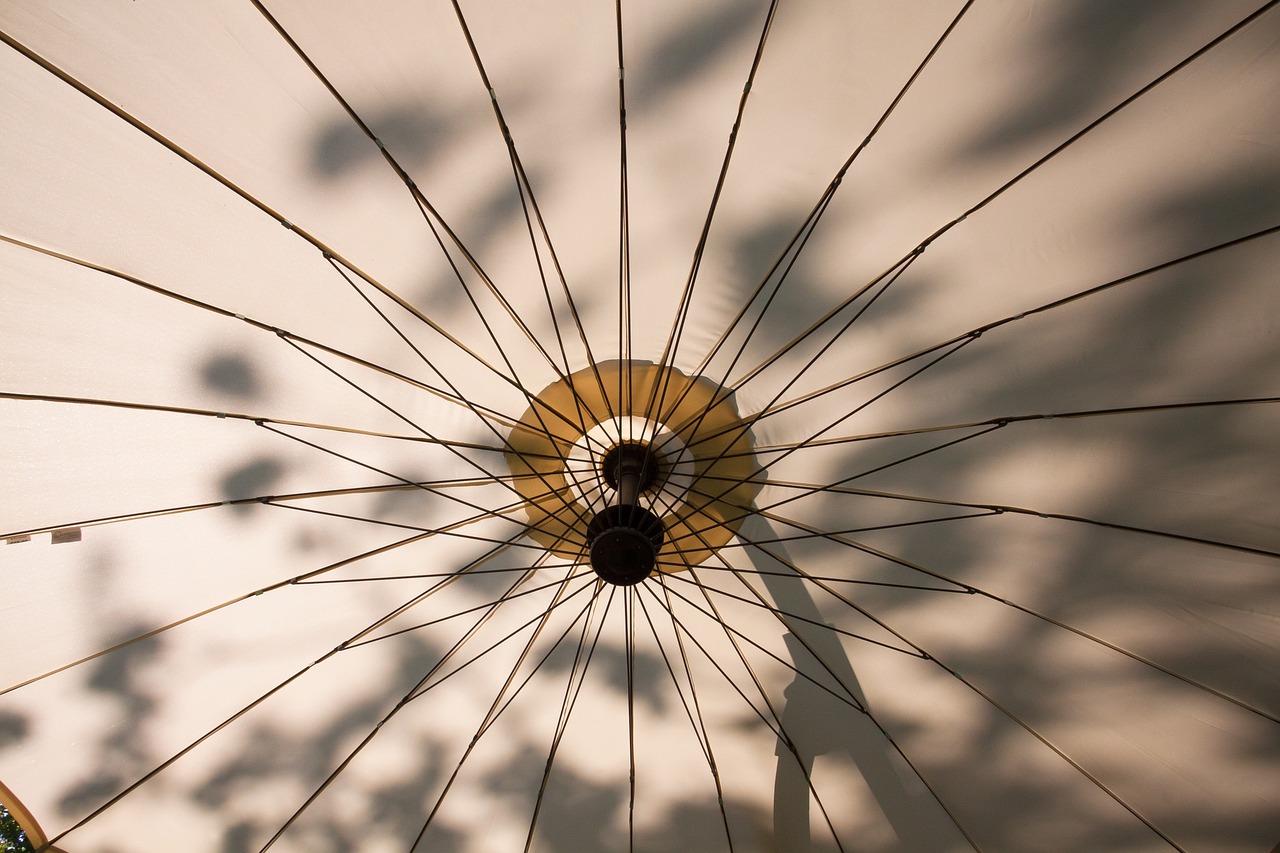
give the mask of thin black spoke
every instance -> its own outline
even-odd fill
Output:
[[[591,369],[603,395],[604,385],[595,362],[583,324],[565,277],[547,227],[495,91],[459,4],[454,0],[453,8],[474,63],[489,96],[492,108],[506,147],[520,197],[522,210],[530,238],[554,332],[567,372],[570,368],[537,242],[534,238],[532,221],[537,221],[539,231],[557,275],[561,290]],[[491,286],[491,290],[534,344],[542,349],[535,336],[507,304],[505,298]],[[572,383],[568,383],[578,405],[585,406]]]
[[[390,413],[427,437],[433,437],[431,432],[355,382],[333,367],[290,341],[288,343],[315,363]],[[573,504],[558,490],[553,487],[536,467],[496,429],[488,425],[497,437],[504,442],[508,451],[523,461],[526,465],[542,482],[549,492],[559,499],[569,511],[575,512]],[[487,475],[491,472],[478,462],[466,455],[456,448],[445,448],[463,461],[483,474]],[[495,480],[496,484],[502,486],[519,497],[521,493],[512,485],[504,480]],[[369,466],[365,466],[406,483],[410,481]],[[273,432],[301,441],[302,439],[265,426]],[[349,461],[356,461],[349,457],[333,454]],[[324,449],[312,443],[303,441],[308,445],[320,449]]]
[[[963,340],[950,348],[944,350],[903,377],[839,417],[833,422],[818,430],[814,437],[820,436],[846,420],[857,415],[871,405],[960,350],[977,336]],[[768,412],[767,408],[754,415],[748,416],[734,425],[716,432],[720,434],[731,431],[737,433],[734,439],[747,435],[754,424]],[[721,500],[736,488],[736,484],[725,487],[710,497],[711,502]],[[713,467],[733,445],[727,442],[714,459],[707,463],[703,463],[704,467]],[[802,448],[798,446],[776,457],[774,463]],[[710,435],[693,440],[691,446],[710,440]],[[750,514],[750,510],[744,509],[742,518]]]
[[[628,816],[628,852],[634,853],[634,822],[636,791],[636,732],[634,703],[635,699],[634,666],[635,642],[634,588],[627,588],[623,590],[626,671],[628,712],[627,717],[628,731],[629,783]]]
[[[853,304],[873,287],[899,274],[904,264],[909,264],[917,258],[937,239],[969,216],[996,199],[1010,188],[1057,155],[1109,118],[1233,34],[1280,1],[1272,0],[1256,11],[1126,99],[1012,178],[962,214],[934,232],[904,256],[862,287],[855,290],[851,295],[812,324],[807,330],[787,344],[783,349],[766,359],[766,363],[776,360]],[[770,273],[723,334],[703,363],[707,364],[727,338],[729,333],[746,311],[792,247],[788,246]],[[815,210],[820,215],[843,176],[843,169],[828,188]],[[857,380],[847,380],[821,392],[816,392],[800,399],[809,399]],[[810,233],[814,224],[807,220],[795,239],[799,239],[800,235]],[[952,23],[952,28],[968,8],[967,4]],[[1251,239],[1274,230],[1269,229],[1242,239]],[[787,403],[770,413],[789,408]],[[1052,304],[1063,304],[1079,295]],[[733,389],[725,389],[722,394],[725,398]],[[1030,311],[1018,316],[1020,318],[1036,312]],[[768,410],[767,408],[758,414],[762,417]],[[781,284],[780,279],[775,286],[775,292]],[[961,341],[959,337],[948,343]],[[935,46],[935,51],[941,43],[941,39]],[[993,328],[996,323],[983,328]]]
[[[882,620],[820,581],[816,585],[838,598],[883,628],[915,651],[919,657],[932,661],[983,698],[1039,740],[1057,754],[1096,786],[1137,818],[1145,825],[1176,849],[1183,850],[1132,806],[1038,731],[959,673]],[[806,573],[791,561],[764,546],[759,548],[762,553],[793,570],[800,576],[808,579]]]
[[[872,141],[973,4],[973,0],[967,0],[912,73],[862,141],[844,162],[788,243],[782,250],[760,282],[696,368],[695,377],[702,376],[718,353],[771,280],[775,281],[774,290],[766,302],[771,303],[786,274],[778,275],[779,269],[786,263],[788,272],[812,235],[845,175],[862,152]],[[851,302],[903,263],[899,262],[877,280],[854,295]],[[750,332],[740,346],[744,351],[751,337]],[[765,313],[761,311],[752,333]]]
[[[952,521],[989,517],[1000,514],[993,511],[978,511],[909,521],[835,530],[825,530],[820,533],[807,532],[789,535],[778,535],[756,541],[762,544],[795,542],[823,538],[827,535],[848,535],[876,531],[934,524]],[[923,587],[877,581],[833,577],[824,579],[842,582],[868,585],[897,587],[945,592],[956,592],[960,590]],[[720,546],[719,550],[734,548],[750,548],[750,544],[738,539]]]
[[[413,852],[422,841],[466,762],[483,736],[489,731],[498,719],[539,672],[553,653],[557,650],[580,620],[587,615],[598,599],[600,588],[599,583],[588,601],[515,689],[510,690],[519,669],[527,658],[550,617],[550,608],[544,615],[543,619],[527,641],[511,672],[498,692],[471,739],[442,788],[409,849],[409,853]]]
[[[787,622],[787,618],[796,618],[834,632],[838,630],[815,619],[787,613],[779,607],[770,605],[767,599],[717,552],[716,557],[758,600],[821,666],[830,676],[856,703],[854,707],[870,721],[909,767],[958,830],[974,849],[978,849],[977,844],[931,784],[897,741],[844,680],[818,652],[804,635]],[[907,641],[880,620],[841,596],[843,601],[905,642]],[[799,575],[803,574],[792,562],[762,547],[761,551]],[[689,571],[707,599],[711,603],[707,591],[714,588],[701,584],[693,567],[689,565]],[[928,659],[927,653],[911,644],[914,651],[903,653]],[[809,604],[815,616],[819,613],[810,599]],[[833,696],[840,697],[828,688],[824,688]],[[850,668],[849,677],[856,678]],[[819,683],[810,678],[811,683]]]
[[[403,491],[413,488],[431,489],[460,488],[492,485],[492,478],[481,479],[471,478],[417,481],[411,487],[402,483],[317,490],[277,495],[266,495],[189,504],[145,510],[108,516],[102,516],[0,533],[0,539],[34,535],[69,528],[83,528],[159,518],[226,507],[243,507],[266,503],[280,503],[329,497],[384,493],[390,491]],[[507,475],[510,480],[532,478],[531,475]]]
[[[772,28],[779,0],[771,0],[733,122],[717,179],[694,253],[691,265],[666,342],[658,361],[659,365],[674,367],[711,227],[725,184],[750,93],[762,60],[764,49]],[[660,389],[655,385],[646,409],[647,416],[656,422],[660,419],[669,387],[670,372],[664,371]]]
[[[816,439],[857,415],[873,404],[965,347],[980,337],[980,333],[961,337],[943,346],[934,347],[894,361],[858,375],[858,380],[866,379],[925,356],[934,356],[887,387],[850,409],[808,436],[812,439]],[[779,396],[775,395],[772,402],[754,413],[744,416],[741,421],[700,435],[687,444],[692,447],[712,441],[727,435],[732,435],[735,442],[763,419],[780,413],[783,409],[776,405]],[[770,463],[776,463],[801,447],[797,446],[776,456]],[[725,441],[725,447],[718,453],[715,462],[721,460],[733,445]],[[842,385],[854,384],[852,379]]]
[[[708,590],[720,596],[750,605],[767,611],[774,615],[814,625],[837,634],[911,656],[917,656],[912,651],[834,626],[822,621],[790,612],[764,599],[744,578],[743,574],[754,574],[754,570],[740,570],[726,563],[719,570],[733,575],[753,592],[756,598],[748,598],[705,583],[698,576],[691,573],[691,577],[683,577],[683,573],[668,573],[667,579],[677,581]],[[696,571],[700,572],[713,567],[699,566]]]
[[[931,661],[982,698],[1047,747],[1098,788],[1140,821],[1149,829],[1180,853],[1187,853],[1133,806],[1075,760],[1046,736],[959,672],[882,621],[883,626],[906,644],[916,650],[921,658]],[[782,560],[777,555],[762,549],[774,559]]]
[[[578,419],[574,421],[546,404],[533,405],[535,398],[527,390],[517,371],[504,350],[498,337],[459,273],[459,279],[470,303],[487,331],[516,386],[531,405],[531,411],[543,431],[550,435],[551,431],[541,413],[541,408],[547,408],[573,427],[585,433],[586,429],[581,403],[575,391],[574,396]],[[410,350],[444,382],[455,396],[464,399],[457,387],[364,291],[353,278],[348,275],[330,258],[329,261],[355,292],[383,321]],[[487,420],[476,407],[472,411],[487,425]],[[501,441],[503,437],[490,425],[488,426]],[[564,375],[557,370],[558,379],[564,380]],[[470,402],[463,402],[470,409]],[[558,444],[553,442],[552,446],[558,448]]]
[[[279,425],[412,442],[496,453],[504,453],[504,448],[480,443],[434,437],[408,435],[361,429],[355,427],[277,418],[255,414],[207,409],[195,407],[185,407],[98,398],[23,393],[0,391],[0,399],[94,406],[197,416],[237,421],[262,422]]]
[[[801,442],[785,444],[761,445],[748,452],[725,454],[726,459],[746,455],[760,455],[788,450],[801,444],[806,447],[817,447],[860,442],[886,438],[908,437],[927,433],[979,428],[985,426],[1058,419],[1063,420],[1217,407],[1274,403],[1280,402],[1280,397],[1237,398],[1069,411],[1039,414],[1004,415],[976,421],[877,432],[854,435],[805,440]]]
[[[511,384],[515,382],[496,368],[424,314],[411,303],[380,282],[315,236],[289,219],[171,140],[51,62],[16,40],[4,31],[0,31],[0,40],[25,57],[167,149],[172,153],[198,169],[308,243],[326,258],[335,260],[358,277],[394,301],[483,367]],[[415,185],[411,185],[417,199],[422,202]]]
[[[970,590],[965,588],[948,588],[850,578],[834,576],[809,575],[815,581],[905,589],[918,591],[957,594],[970,594]],[[740,572],[753,575],[785,577],[795,577],[794,573],[777,571],[763,570],[756,568],[731,568],[724,566],[710,566],[705,564],[698,567],[702,572]],[[794,538],[775,537],[755,542],[729,543],[735,547],[746,548],[756,547],[756,544],[794,541]],[[810,534],[814,538],[821,538],[821,534]],[[721,546],[720,550],[730,546]]]
[[[284,822],[276,832],[260,849],[260,853],[264,853],[274,845],[315,801],[339,776],[387,723],[405,707],[423,688],[432,677],[482,628],[501,606],[505,599],[500,599],[468,629],[408,692],[385,714],[372,726],[367,735],[358,742],[294,812]],[[529,575],[519,578],[509,589],[512,593]]]
[[[261,849],[262,853],[272,846],[349,764],[387,722],[409,703],[430,691],[484,657],[539,620],[545,620],[549,613],[599,582],[591,580],[566,597],[560,598],[543,611],[541,615],[529,620],[508,633],[500,639],[431,683],[432,679],[496,613],[503,603],[510,600],[515,591],[533,575],[531,570],[511,584],[505,596],[497,600],[403,697],[393,708],[376,723],[365,738],[359,743],[315,790],[312,794],[287,820],[272,838]],[[357,641],[407,607],[404,606],[363,631],[346,644],[347,648],[363,644]]]
[[[80,820],[49,840],[49,845],[55,844],[67,835],[88,823],[209,739],[260,705],[317,666],[345,649],[347,645],[391,618],[429,593],[420,593],[408,602],[397,607],[307,665],[290,675],[181,749],[112,797]],[[312,572],[314,574],[415,541],[421,537],[413,537]],[[494,548],[458,571],[465,572],[501,552],[503,548]],[[154,631],[92,656],[97,657],[136,641],[155,635],[158,631]],[[285,581],[236,600],[241,600],[288,585],[292,581]],[[194,616],[180,621],[190,621]]]
[[[819,490],[833,493],[885,498],[903,501],[992,511],[998,513],[1013,513],[1047,519],[1071,522],[1225,549],[1267,557],[1280,558],[1280,551],[1271,550],[1158,529],[1125,524],[1076,515],[1052,512],[1006,504],[976,503],[917,495],[841,486],[843,481],[822,485],[769,479],[757,481],[762,485],[803,490],[804,494],[768,505],[762,509],[771,509]]]
[[[632,413],[632,376],[631,372],[632,328],[630,263],[629,198],[627,160],[627,136],[625,86],[625,69],[623,39],[623,21],[621,0],[615,0],[616,43],[618,70],[619,175],[619,359],[621,363],[619,405],[622,413]],[[635,436],[627,435],[623,439],[632,440]]]
[[[263,428],[276,434],[300,443],[319,451],[399,481],[405,485],[428,493],[435,494],[483,513],[493,514],[492,509],[466,500],[445,490],[437,490],[431,487],[418,487],[416,482],[334,450],[264,424],[257,424]],[[508,506],[515,506],[523,503],[525,498],[507,482],[501,479],[495,479],[494,483],[505,487],[517,495],[518,501]],[[558,491],[549,488],[547,494],[561,495]],[[525,529],[529,529],[530,525],[524,524]]]
[[[777,522],[806,531],[838,544],[887,560],[910,570],[943,582],[953,584],[960,589],[948,591],[979,595],[1067,631],[1171,677],[1273,722],[1280,722],[1280,716],[1257,707],[1131,650],[1028,606],[1012,601],[983,588],[951,577],[941,572],[835,534],[825,533],[805,523],[762,511],[761,516]],[[828,591],[832,591],[822,582],[830,580],[805,573],[805,578]],[[753,546],[760,544],[748,541]]]
[[[557,586],[563,587],[568,581],[585,577],[586,571],[571,572],[564,578],[526,589],[516,593],[504,593],[498,599],[451,612],[447,615],[433,619],[363,640],[351,646],[354,647],[380,641],[443,623],[467,614],[488,608],[502,600],[511,600],[533,594]],[[530,567],[526,567],[524,571],[548,569],[548,566],[536,562]]]
[[[690,525],[690,531],[669,540],[675,543],[699,535],[722,526],[734,524],[756,514],[796,500],[826,493],[842,493],[836,486],[826,487],[816,484],[805,493],[763,507],[755,506],[739,506],[722,501],[738,510],[738,514],[725,517],[716,523],[697,528]],[[903,522],[875,525],[796,536],[771,541],[785,541],[808,538],[825,534],[846,534],[930,524],[973,517],[983,517],[995,513],[984,508],[971,513],[936,517]],[[730,478],[713,475],[705,475],[689,487],[688,492],[704,499],[709,504],[722,499],[725,491],[712,493],[698,487],[696,483],[701,481],[731,483],[733,488],[746,484],[773,485],[773,480],[762,480],[754,475]],[[876,471],[943,448],[975,436],[967,436],[954,442],[938,446],[877,468],[852,475],[840,482],[849,482]],[[725,547],[741,547],[730,544]]]
[[[920,255],[934,242],[966,219],[991,203],[1017,184],[1109,119],[1246,26],[1275,5],[1279,0],[1271,0],[1104,113],[1008,180],[981,200],[919,242],[917,246],[875,278],[860,288],[814,323],[799,339],[805,338],[856,301],[869,290],[889,276],[903,264]],[[843,176],[844,169],[827,189],[832,193]],[[952,25],[956,24],[970,4],[966,5]],[[798,338],[787,345],[788,350],[797,343]]]
[[[587,638],[591,624],[589,617],[584,626],[570,671],[554,735],[548,751],[548,757],[537,792],[524,849],[525,853],[529,853],[556,756],[569,722],[602,630],[617,587],[611,586],[594,636],[588,647]],[[603,584],[598,581],[597,588]]]
[[[342,350],[218,306],[189,297],[118,270],[83,259],[0,234],[0,241],[23,248],[116,278],[156,294],[211,313],[241,321],[253,328],[337,357],[419,389],[476,413],[482,411],[485,422],[499,423],[507,427],[513,427],[517,424],[501,413],[476,402]],[[503,376],[504,381],[512,384],[511,378]]]
[[[654,594],[655,600],[670,613],[675,623],[724,676],[735,690],[775,734],[795,760],[839,850],[844,853],[844,848],[825,806],[812,780],[811,772],[801,757],[792,737],[788,734],[774,705],[735,637],[716,609],[714,604],[703,590],[709,606],[716,613],[712,618],[720,625],[761,698],[768,711],[768,717],[754,704],[676,616],[668,601],[665,603]],[[670,590],[665,575],[660,573],[657,577],[666,595],[673,594],[691,604],[687,598]],[[817,682],[813,682],[829,692],[829,688]],[[836,694],[832,694],[843,701],[848,701]],[[687,561],[686,568],[692,570]]]
[[[692,671],[680,632],[672,621],[672,630],[681,658],[683,671],[688,682],[692,706],[686,701],[673,665],[664,647],[642,596],[637,594],[636,599],[649,626],[655,643],[672,677],[674,686],[689,719],[695,737],[698,741],[707,762],[716,793],[717,802],[725,832],[729,852],[733,853],[733,840],[724,797],[723,786],[715,759],[709,733],[703,717],[694,682]]]
[[[1213,245],[1076,292],[1040,305],[1034,308],[993,321],[908,355],[897,358],[878,367],[758,412],[760,418],[775,415],[931,353],[974,340],[986,332],[1018,321],[1027,317],[1053,310],[1083,299],[1227,249],[1231,249],[1257,239],[1270,236],[1280,231],[1279,224]]]
[[[411,700],[416,699],[434,689],[472,665],[480,661],[528,628],[540,622],[546,615],[546,611],[527,620],[484,649],[456,667],[429,685],[423,687],[411,696]],[[555,609],[563,606],[569,601],[586,591],[595,588],[600,582],[592,577],[567,596],[548,609]]]
[[[525,535],[532,529],[528,524],[504,517],[501,510],[474,515],[453,524],[435,528],[425,527],[375,518],[288,504],[275,504],[267,499],[264,504],[303,513],[364,523],[402,530],[415,531],[437,536],[487,543],[506,541],[501,537],[487,536],[459,532],[458,528],[484,520],[499,519],[510,522],[518,527],[517,535]],[[540,551],[545,550],[542,546],[532,543],[516,542],[514,546]],[[510,504],[503,509],[508,512],[516,512],[522,509],[522,504]]]
[[[451,571],[388,575],[351,578],[327,579],[308,581],[300,581],[299,584],[354,584],[389,581],[413,580],[443,578],[451,577],[457,572]],[[529,566],[515,566],[506,568],[490,569],[470,572],[469,576],[478,576],[494,574],[507,574],[517,572],[528,571]],[[541,568],[550,569],[569,569],[579,564],[572,562],[544,563]]]
[[[0,696],[62,672],[92,661],[139,642],[146,640],[204,616],[273,591],[304,582],[309,579],[355,563],[423,540],[431,534],[417,534],[337,561],[320,568],[245,593],[145,632],[135,635],[113,645],[0,690]]]

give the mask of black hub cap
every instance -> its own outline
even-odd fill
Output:
[[[651,574],[656,564],[657,555],[664,539],[664,530],[661,520],[649,510],[639,506],[622,504],[608,507],[596,515],[588,525],[587,531],[590,544],[590,561],[595,572],[603,580],[614,585],[627,586],[639,583]]]

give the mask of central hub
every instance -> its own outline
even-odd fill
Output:
[[[659,551],[663,545],[665,529],[661,521],[653,512],[637,503],[639,496],[652,488],[658,479],[660,465],[649,445],[639,442],[622,442],[606,453],[600,464],[600,475],[617,494],[618,502],[596,514],[587,525],[587,533],[591,564],[598,577],[609,583],[622,586],[634,585],[648,577],[655,568]]]
[[[524,500],[528,537],[551,553],[574,564],[589,562],[600,578],[615,585],[638,584],[653,573],[677,573],[705,562],[732,539],[761,486],[749,425],[738,415],[732,391],[699,376],[689,376],[675,368],[646,362],[617,360],[593,363],[547,386],[535,396],[508,436],[506,458],[512,486]]]
[[[630,586],[645,580],[654,571],[658,553],[664,541],[664,529],[661,520],[647,509],[634,505],[621,504],[606,508],[592,518],[587,527],[587,535],[590,546],[590,562],[595,573],[604,581],[618,586]]]

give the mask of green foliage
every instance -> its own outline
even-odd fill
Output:
[[[33,849],[28,841],[24,832],[5,806],[0,803],[0,853],[30,853]]]

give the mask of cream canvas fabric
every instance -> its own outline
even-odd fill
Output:
[[[0,535],[0,777],[10,809],[65,853],[137,851],[1173,850],[1264,853],[1280,840],[1280,584],[1277,319],[1280,314],[1280,12],[1254,1],[1182,2],[576,2],[11,2],[0,5]],[[670,533],[656,573],[631,588],[596,581],[586,524],[613,490],[588,483],[613,444],[650,439],[659,425],[689,448],[661,458],[673,485],[648,497]],[[701,407],[675,414],[674,393],[693,390]]]

